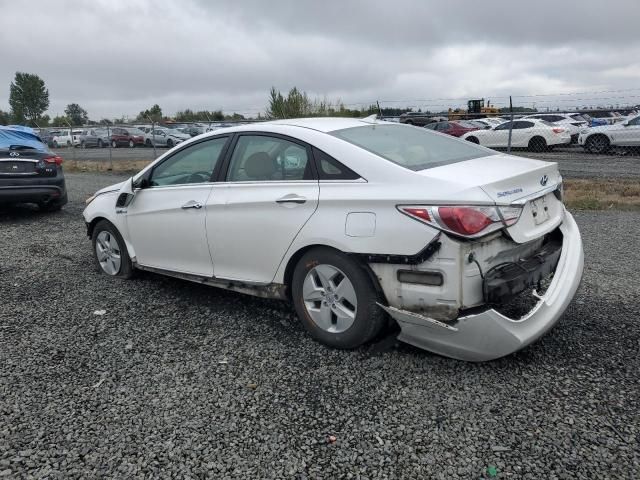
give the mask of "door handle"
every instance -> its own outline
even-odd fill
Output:
[[[299,196],[295,194],[289,194],[276,200],[275,202],[279,204],[289,203],[304,204],[307,200],[305,197]]]
[[[181,206],[182,209],[189,209],[193,208],[194,209],[198,209],[202,208],[203,205],[196,201],[192,200],[188,202]]]

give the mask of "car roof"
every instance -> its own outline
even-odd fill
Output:
[[[314,118],[304,118],[276,120],[255,124],[247,124],[243,126],[252,129],[260,125],[276,125],[293,126],[311,129],[326,133],[343,129],[376,124],[389,125],[389,122],[366,119],[362,119],[343,117],[318,117]]]

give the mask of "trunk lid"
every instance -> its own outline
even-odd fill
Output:
[[[522,213],[517,223],[506,229],[515,242],[522,243],[535,239],[555,229],[564,219],[564,209],[562,203],[554,192],[559,189],[562,179],[556,163],[542,161],[502,154],[497,154],[417,172],[424,176],[458,184],[463,188],[479,187],[491,201],[497,205],[516,205],[522,207]]]
[[[45,162],[45,158],[53,156],[49,153],[31,149],[0,149],[0,179],[4,178],[38,176],[56,176],[57,168],[55,163],[49,163]]]

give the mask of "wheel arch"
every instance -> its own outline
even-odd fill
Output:
[[[283,282],[286,287],[286,294],[289,301],[293,300],[291,297],[292,293],[291,284],[295,268],[301,258],[309,251],[316,248],[322,248],[329,249],[342,254],[347,255],[359,265],[366,273],[370,279],[377,293],[387,302],[387,300],[378,278],[371,268],[359,255],[343,251],[331,245],[317,243],[304,246],[300,248],[290,256],[284,269],[283,278]]]

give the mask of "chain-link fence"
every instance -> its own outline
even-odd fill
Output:
[[[530,109],[514,107],[508,111],[485,105],[483,101],[470,101],[468,109],[459,109],[438,113],[408,112],[396,117],[386,117],[386,120],[419,126],[456,137],[494,149],[510,151],[516,149],[534,152],[548,152],[558,149],[595,154],[613,154],[636,155],[640,154],[640,112],[634,108],[624,109],[602,109],[583,111],[551,111],[541,112]]]

